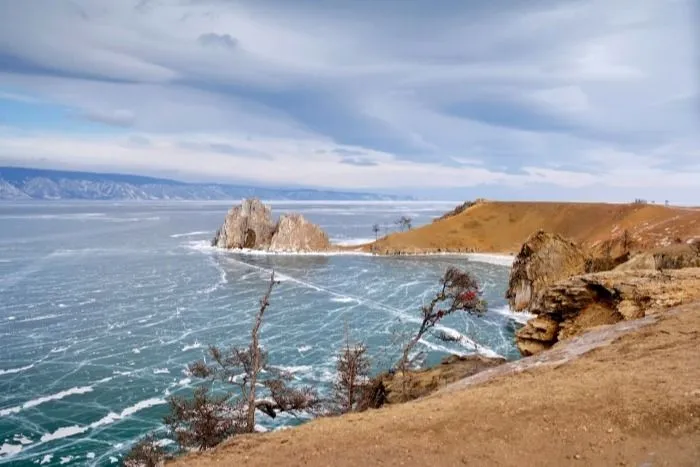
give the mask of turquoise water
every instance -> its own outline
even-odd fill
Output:
[[[430,337],[421,344],[433,363],[449,353],[481,353],[517,358],[513,343],[514,317],[506,311],[503,297],[509,269],[496,257],[374,257],[362,255],[287,256],[233,254],[209,248],[209,240],[232,203],[170,202],[148,203],[35,203],[0,204],[0,465],[117,465],[132,441],[151,430],[161,430],[167,395],[191,391],[192,381],[185,371],[187,363],[201,358],[208,344],[243,344],[271,269],[282,282],[274,291],[261,338],[273,364],[293,372],[297,384],[312,384],[326,392],[333,378],[334,356],[346,329],[369,346],[376,372],[385,367],[398,355],[392,337],[416,325],[418,306],[431,295],[447,265],[468,267],[481,280],[491,311],[484,319],[460,315],[445,322],[448,331],[463,336],[460,342],[448,344]],[[454,203],[273,203],[274,212],[298,211],[324,227],[335,241],[352,243],[371,236],[372,223],[389,224],[402,214],[410,215],[419,226],[453,207]],[[271,425],[262,415],[259,422],[271,429],[298,421],[282,415]]]

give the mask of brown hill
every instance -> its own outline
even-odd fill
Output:
[[[700,209],[672,207],[647,204],[566,203],[556,202],[507,202],[481,201],[449,217],[437,220],[431,224],[405,232],[391,234],[363,248],[382,254],[441,252],[482,252],[515,253],[531,234],[539,229],[565,236],[590,248],[618,250],[623,242],[629,243],[633,251],[643,251],[700,237]]]
[[[426,399],[342,417],[317,420],[297,428],[260,435],[239,436],[210,452],[180,458],[172,465],[194,467],[246,465],[254,466],[374,466],[477,465],[481,466],[644,465],[697,466],[700,454],[700,307],[696,302],[664,315],[660,322],[647,325],[616,339],[628,322],[593,331],[579,340],[530,358],[492,369],[462,381]],[[561,363],[572,355],[585,352],[578,360]],[[596,343],[602,347],[589,351]]]

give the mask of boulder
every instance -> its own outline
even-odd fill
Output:
[[[212,246],[228,249],[239,249],[243,248],[281,252],[300,252],[323,251],[329,248],[330,244],[327,234],[318,226],[308,221],[299,214],[282,215],[276,224],[272,219],[272,213],[270,208],[257,199],[247,199],[241,205],[233,207],[227,214],[223,225],[218,229],[212,242]]]
[[[593,327],[641,318],[649,314],[686,303],[700,298],[700,267],[659,272],[655,270],[612,271],[582,275],[562,280],[543,288],[532,301],[530,311],[537,316],[516,332],[516,343],[523,355],[532,355],[550,347],[557,342],[576,336]]]
[[[516,344],[522,355],[526,356],[535,354],[547,348],[550,343],[556,341],[559,330],[559,323],[548,317],[544,316],[534,318],[528,321],[527,325],[519,330],[517,334]]]
[[[270,244],[270,250],[280,252],[299,252],[322,251],[329,249],[330,245],[328,235],[318,226],[308,221],[301,214],[289,214],[281,216],[278,224]]]
[[[584,273],[586,266],[586,256],[579,246],[573,242],[557,234],[551,234],[540,230],[531,236],[523,245],[513,264],[510,275],[509,286],[506,295],[511,308],[516,311],[528,310],[542,289],[555,281]]]
[[[218,230],[212,242],[212,246],[228,249],[248,248],[253,249],[266,249],[270,245],[275,228],[270,208],[257,199],[247,199],[239,206],[235,206],[227,213],[224,223]]]

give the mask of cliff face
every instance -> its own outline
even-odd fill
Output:
[[[559,235],[538,231],[529,238],[523,245],[512,267],[506,296],[512,309],[516,311],[522,311],[530,308],[533,301],[544,287],[558,280],[585,273],[586,257],[580,248],[575,243]]]
[[[519,349],[523,355],[532,355],[548,348],[558,341],[564,340],[578,334],[591,327],[644,317],[647,313],[652,313],[695,300],[700,298],[700,267],[660,272],[652,270],[638,271],[613,271],[577,276],[557,282],[546,287],[532,300],[530,311],[537,316],[516,333],[516,341]]]
[[[322,251],[327,250],[330,246],[328,235],[318,226],[308,221],[299,214],[291,214],[281,216],[270,245],[270,251],[292,251],[301,252]]]
[[[318,226],[308,221],[299,214],[282,215],[278,223],[273,222],[271,209],[257,199],[249,199],[244,201],[242,205],[233,207],[226,216],[224,223],[218,230],[212,242],[212,246],[228,249],[251,249],[266,250],[278,252],[306,252],[327,250],[330,246],[327,234]]]
[[[224,223],[217,232],[212,242],[212,246],[228,249],[250,248],[267,249],[270,245],[275,228],[270,208],[266,206],[258,199],[247,199],[239,206],[233,207],[226,216]]]

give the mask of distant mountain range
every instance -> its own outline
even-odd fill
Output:
[[[283,189],[209,183],[189,183],[172,180],[131,175],[65,171],[10,167],[0,167],[0,200],[21,200],[25,199],[54,200],[219,200],[255,197],[267,200],[407,200],[412,198],[399,196],[353,192],[330,191],[309,189]]]

